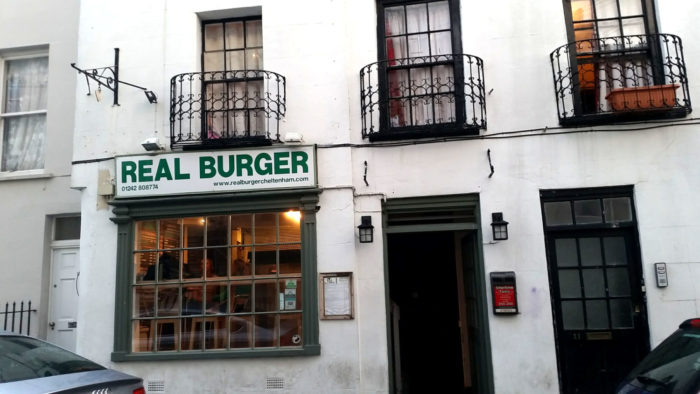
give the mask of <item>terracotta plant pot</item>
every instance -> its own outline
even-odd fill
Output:
[[[609,93],[605,97],[614,111],[624,111],[650,109],[656,109],[671,108],[676,105],[676,89],[681,85],[675,84],[662,85],[622,88],[614,89]]]

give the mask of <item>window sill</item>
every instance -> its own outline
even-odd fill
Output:
[[[477,126],[465,125],[461,127],[453,124],[436,124],[436,125],[412,127],[391,128],[385,131],[375,132],[368,135],[371,142],[378,141],[385,141],[407,139],[437,138],[444,137],[474,135],[479,135],[479,131],[481,127]]]
[[[12,181],[16,180],[39,179],[44,179],[53,177],[53,174],[45,172],[42,168],[41,170],[28,170],[24,171],[4,172],[0,172],[0,181]]]
[[[564,118],[560,118],[560,125],[564,127],[591,126],[638,121],[655,120],[674,119],[686,117],[692,110],[690,107],[672,107],[668,108],[641,110],[636,110],[609,112],[593,114],[575,115]]]
[[[320,345],[307,345],[302,348],[274,349],[243,350],[239,351],[211,351],[205,352],[201,351],[173,352],[146,352],[140,353],[112,352],[111,357],[111,361],[116,362],[146,361],[179,360],[201,360],[216,359],[239,358],[259,358],[272,357],[315,356],[320,355]]]

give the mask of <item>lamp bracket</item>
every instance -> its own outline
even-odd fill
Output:
[[[154,93],[146,88],[120,80],[119,77],[119,48],[114,48],[115,55],[114,64],[113,66],[86,69],[82,69],[76,66],[75,63],[71,63],[71,67],[72,67],[85,76],[88,89],[87,95],[91,95],[90,80],[92,80],[97,83],[98,88],[104,87],[110,90],[114,93],[114,98],[113,105],[118,106],[120,105],[118,101],[119,93],[119,84],[127,85],[144,91],[150,103],[157,103],[157,98]]]

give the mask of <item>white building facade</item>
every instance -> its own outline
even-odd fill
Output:
[[[76,286],[79,281],[80,193],[70,188],[73,131],[74,127],[76,74],[69,66],[77,57],[79,4],[58,4],[35,1],[22,2],[0,1],[0,194],[2,201],[0,216],[4,224],[0,229],[0,245],[4,251],[0,263],[4,273],[0,279],[0,329],[43,337],[69,348],[75,347],[72,325],[76,322],[78,292]]]
[[[150,392],[263,392],[274,388],[294,392],[575,392],[602,392],[611,388],[647,352],[686,319],[700,315],[700,252],[692,240],[700,215],[693,202],[700,188],[696,151],[700,141],[690,100],[698,84],[694,66],[700,63],[693,20],[700,12],[695,2],[662,0],[553,0],[525,5],[512,1],[476,5],[463,1],[172,1],[81,3],[76,67],[82,70],[109,67],[101,84],[78,74],[71,186],[81,194],[80,280],[77,319],[77,351],[92,359],[143,377]]]

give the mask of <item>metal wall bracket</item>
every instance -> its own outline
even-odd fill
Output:
[[[82,69],[76,66],[75,63],[71,63],[71,67],[75,69],[81,74],[85,75],[88,91],[87,95],[91,95],[90,80],[95,81],[98,85],[98,90],[104,87],[114,92],[114,98],[113,105],[118,106],[120,105],[118,100],[119,84],[127,85],[144,91],[149,103],[157,103],[157,97],[155,93],[143,87],[123,81],[119,81],[119,48],[114,48],[115,54],[114,65],[112,66],[89,69]]]

